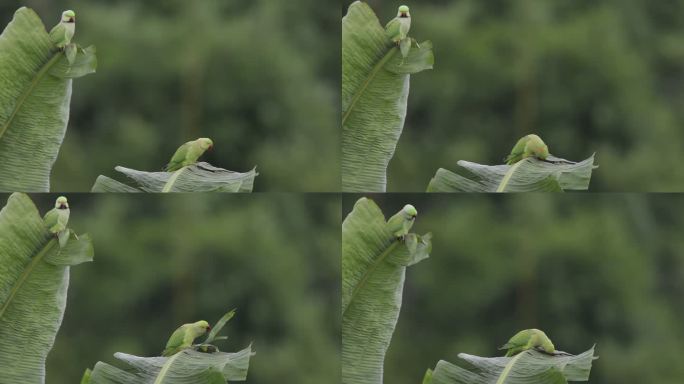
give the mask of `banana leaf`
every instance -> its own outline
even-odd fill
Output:
[[[131,186],[102,175],[98,177],[92,188],[92,192],[175,192],[252,192],[255,177],[258,175],[255,168],[245,173],[240,173],[218,168],[204,162],[200,162],[193,165],[184,167],[174,172],[145,172],[118,166],[114,168],[125,175],[132,181]]]
[[[440,360],[434,370],[428,370],[423,382],[425,384],[549,384],[563,384],[576,381],[588,381],[593,361],[599,357],[594,357],[594,346],[587,351],[579,355],[564,354],[553,356],[534,350],[529,350],[512,357],[500,357],[488,358],[465,354],[459,354],[459,361],[455,364]]]
[[[66,306],[70,267],[93,260],[93,247],[89,235],[76,235],[69,229],[69,238],[64,247],[60,247],[57,238],[47,230],[36,207],[27,195],[15,192],[9,198],[7,204],[0,212],[0,341],[0,382],[7,383],[40,384],[45,383],[45,362],[61,324]]]
[[[64,53],[56,48],[51,41],[45,27],[36,13],[28,8],[22,6],[0,36],[0,191],[48,192],[50,185],[50,174],[66,132],[72,91],[72,79],[95,72],[97,61],[94,47],[78,48],[75,60],[70,66]]]
[[[384,358],[399,316],[406,267],[415,264],[428,257],[431,249],[431,234],[420,236],[410,233],[403,240],[399,240],[388,230],[385,218],[379,207],[371,200],[363,198],[356,202],[353,210],[344,220],[342,230],[342,381],[346,384],[382,384]]]
[[[460,160],[454,172],[440,168],[428,185],[427,192],[560,192],[568,190],[588,190],[593,170],[598,167],[594,165],[594,155],[583,161],[578,163],[550,156],[545,162],[534,158],[526,158],[513,165],[499,165],[489,166]]]
[[[241,351],[234,353],[219,352],[217,347],[208,344],[216,340],[225,339],[217,336],[222,329],[235,315],[235,310],[231,310],[215,323],[207,337],[203,343],[182,351],[170,357],[140,357],[123,353],[117,353],[113,355],[126,367],[122,369],[103,362],[98,362],[92,371],[86,370],[82,379],[82,384],[177,384],[223,384],[229,381],[245,381],[247,376],[250,358],[254,355],[251,345]],[[202,352],[210,347],[212,352]]]
[[[347,192],[384,192],[386,188],[386,171],[402,132],[406,115],[409,90],[410,75],[432,68],[434,61],[432,43],[428,41],[418,44],[412,40],[412,46],[407,57],[403,58],[398,48],[386,36],[382,25],[370,7],[365,3],[358,1],[350,5],[347,13],[342,20],[342,191]]]
[[[170,357],[140,357],[123,353],[117,353],[113,356],[126,366],[122,369],[103,362],[98,362],[90,374],[87,383],[94,384],[214,384],[246,380],[250,358],[253,354],[251,345],[241,351],[234,353],[217,352],[213,353],[205,353],[190,349],[182,351]]]

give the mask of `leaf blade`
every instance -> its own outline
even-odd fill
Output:
[[[358,1],[350,5],[342,21],[342,190],[346,192],[360,191],[365,192],[383,192],[386,188],[386,169],[393,155],[404,125],[409,89],[410,75],[432,67],[434,60],[431,42],[422,43],[420,48],[412,48],[407,59],[402,59],[397,48],[386,38],[384,30],[376,16],[367,4]]]
[[[54,76],[56,72],[63,71],[67,68],[65,55],[56,49],[50,40],[45,27],[36,13],[29,8],[23,7],[16,11],[14,17],[4,30],[0,36],[0,191],[28,191],[45,192],[49,190],[49,178],[52,167],[56,159],[67,128],[72,87],[72,78],[90,73],[79,66],[70,76]],[[94,49],[82,51],[77,57],[77,62],[81,65],[86,62],[92,71],[96,64]]]
[[[384,216],[375,203],[363,197],[355,205],[353,211],[344,219],[342,233],[343,238],[342,279],[342,376],[344,383],[353,384],[382,383],[384,357],[396,325],[401,305],[401,297],[406,267],[428,257],[431,245],[429,234],[422,237],[410,233],[403,242],[396,239],[388,229]]]
[[[54,253],[60,248],[55,238],[47,230],[34,204],[25,194],[15,193],[8,200],[7,204],[0,212],[0,309],[0,360],[0,369],[3,373],[3,381],[42,384],[45,379],[45,360],[53,344],[65,311],[70,266],[85,261],[92,260],[92,253],[85,254],[93,247],[80,245],[73,246],[70,239],[65,248],[59,251],[59,255]],[[89,236],[82,236],[81,241],[90,243]]]
[[[598,168],[594,163],[594,154],[580,163],[572,163],[559,159],[555,162],[543,161],[531,158],[525,159],[511,166],[507,165],[501,165],[489,166],[460,160],[457,167],[452,171],[440,168],[428,185],[427,192],[553,192],[561,192],[567,190],[588,190],[593,169]]]

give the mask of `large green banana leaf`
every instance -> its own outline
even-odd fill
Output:
[[[427,189],[428,192],[533,192],[537,191],[554,192],[561,192],[567,190],[588,190],[593,169],[598,168],[594,164],[594,155],[579,163],[571,162],[551,156],[545,162],[532,158],[527,158],[511,166],[507,165],[501,165],[489,166],[460,160],[454,172],[440,168],[430,182]]]
[[[552,356],[533,350],[529,350],[512,357],[501,357],[487,358],[464,354],[457,355],[460,359],[457,364],[452,364],[443,360],[439,361],[434,371],[428,371],[424,380],[423,384],[563,384],[573,381],[588,381],[593,361],[598,358],[594,356],[594,347],[579,355],[568,355]]]
[[[250,346],[236,353],[212,352],[214,353],[199,352],[203,346],[210,346],[214,348],[211,344],[214,340],[226,339],[217,336],[226,323],[234,317],[236,310],[231,310],[215,323],[205,341],[194,349],[186,349],[170,357],[140,357],[122,353],[117,353],[113,355],[125,365],[124,370],[102,362],[97,363],[92,371],[86,370],[82,379],[82,384],[220,384],[232,381],[246,381],[250,359],[254,354]]]
[[[102,175],[98,177],[91,192],[252,192],[255,177],[258,175],[255,168],[245,173],[240,173],[218,168],[204,162],[201,162],[193,165],[184,167],[174,172],[149,172],[139,171],[119,166],[114,168],[132,180],[132,185],[128,185]]]
[[[11,195],[5,207],[0,212],[0,373],[0,383],[41,384],[45,382],[45,360],[52,347],[61,324],[66,304],[70,266],[93,260],[93,245],[88,235],[75,235],[72,231],[66,245],[61,249],[55,236],[48,232],[36,207],[27,195],[16,193]]]
[[[0,36],[0,191],[18,191],[45,192],[49,190],[50,173],[66,132],[72,88],[72,79],[94,72],[97,65],[94,46],[84,49],[78,48],[75,62],[70,66],[65,55],[52,44],[45,27],[36,13],[31,9],[22,7],[15,13],[14,17]],[[53,18],[58,21],[58,14]]]
[[[404,60],[397,47],[385,36],[384,28],[370,7],[365,3],[358,1],[351,5],[342,20],[342,190],[346,192],[384,192],[386,188],[386,171],[402,131],[406,114],[410,79],[410,75],[433,67],[434,60],[431,43],[427,41],[418,45],[414,42],[408,56]]]
[[[363,198],[356,202],[353,210],[344,220],[342,230],[342,381],[346,384],[382,384],[384,358],[399,316],[406,267],[414,264],[428,257],[431,249],[431,234],[420,236],[413,234],[407,235],[403,241],[397,240],[388,229],[383,213],[373,201]]]
[[[226,353],[222,352],[210,353],[199,352],[191,349],[182,351],[170,357],[140,357],[117,352],[114,356],[124,364],[125,368],[121,369],[99,361],[89,375],[89,379],[84,377],[85,382],[91,384],[222,384],[233,381],[246,381],[250,358],[253,354],[251,346],[235,353]]]

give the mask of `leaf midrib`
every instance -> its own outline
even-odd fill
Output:
[[[347,119],[351,113],[354,109],[356,104],[361,97],[380,71],[384,66],[394,55],[398,51],[397,47],[392,47],[385,55],[375,66],[358,91],[354,95],[348,109],[344,114],[342,120],[342,126],[344,127]]]
[[[175,360],[183,352],[181,351],[169,358],[163,366],[158,375],[154,383],[155,384],[159,384],[163,383],[163,381],[168,371]]]
[[[43,78],[50,68],[57,62],[60,57],[60,53],[57,53],[44,65],[36,75],[32,81],[29,87],[20,97],[13,111],[8,120],[0,129],[0,140],[4,135],[4,134],[12,123],[19,111],[23,106],[26,101],[38,84]]]
[[[188,166],[185,166],[174,172],[167,182],[164,186],[161,192],[166,193],[170,192],[175,183],[180,175]]]
[[[511,359],[502,372],[497,381],[496,384],[504,384],[512,368],[520,357],[524,355],[526,353],[525,352],[521,353],[520,353]]]
[[[365,285],[369,278],[372,274],[391,252],[395,249],[399,242],[395,240],[377,259],[367,270],[362,278],[359,282],[354,288],[351,296],[347,306],[343,309],[342,314],[343,319],[347,310],[351,305],[358,293]]]
[[[0,319],[3,317],[5,312],[11,303],[21,287],[25,282],[38,264],[42,261],[45,255],[50,250],[56,245],[56,241],[53,237],[32,259],[20,277],[14,285],[11,290],[7,300],[0,309]]]
[[[518,167],[526,160],[521,160],[516,163],[512,166],[509,169],[500,183],[496,191],[498,193],[506,192],[505,191],[507,186]]]

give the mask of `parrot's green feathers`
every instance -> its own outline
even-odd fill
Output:
[[[166,171],[173,172],[178,170],[186,166],[191,165],[196,163],[202,154],[213,147],[213,141],[208,138],[199,138],[199,139],[185,143],[178,148],[165,168]]]
[[[417,211],[415,207],[411,204],[407,204],[397,213],[390,218],[387,222],[388,229],[392,233],[395,238],[402,238],[408,234],[410,230],[414,223],[415,219],[417,215]]]
[[[75,16],[76,16],[75,12],[71,10],[67,10],[62,13],[61,19],[59,23],[49,32],[49,36],[54,45],[61,49],[62,49],[71,43],[71,41],[75,33]]]
[[[546,160],[549,155],[549,151],[547,146],[539,136],[534,134],[529,134],[518,140],[508,156],[504,160],[507,165],[512,165],[528,157],[535,157],[542,160]]]
[[[169,357],[185,349],[192,347],[192,344],[196,338],[205,334],[211,327],[208,322],[202,320],[197,322],[183,325],[173,332],[167,343],[165,348],[162,353],[162,356]]]
[[[59,236],[64,232],[68,224],[70,212],[67,198],[63,196],[60,196],[56,199],[54,208],[46,213],[43,219],[45,225],[51,233],[56,234]],[[60,243],[61,245],[65,244],[68,239],[68,234],[67,237],[60,237]]]
[[[517,333],[505,344],[498,349],[501,350],[508,350],[505,356],[510,357],[529,349],[540,348],[546,352],[551,354],[554,353],[555,349],[554,345],[548,337],[543,331],[536,329],[526,329]]]

